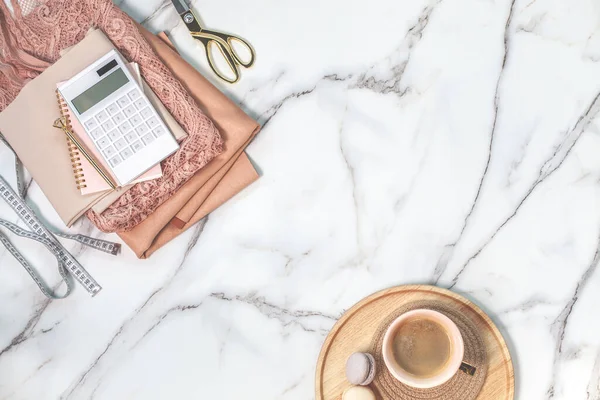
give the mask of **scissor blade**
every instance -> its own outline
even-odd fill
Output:
[[[172,2],[175,7],[177,11],[180,15],[185,13],[189,11],[191,9],[185,0],[172,0]]]

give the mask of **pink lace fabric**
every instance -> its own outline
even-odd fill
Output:
[[[163,178],[137,184],[101,214],[88,210],[87,217],[103,232],[127,231],[133,228],[151,214],[199,170],[223,151],[223,140],[211,120],[199,109],[194,100],[156,55],[138,30],[133,20],[113,4],[111,0],[37,0],[41,4],[26,15],[22,14],[16,0],[10,0],[15,12],[13,18],[4,1],[0,0],[0,112],[13,101],[23,86],[59,58],[61,50],[80,42],[91,27],[96,27],[102,30],[127,59],[139,64],[142,76],[167,108],[188,134],[178,151],[162,163]]]

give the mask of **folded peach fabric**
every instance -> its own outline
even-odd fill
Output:
[[[146,258],[259,178],[258,174],[244,151],[246,147],[261,127],[207,80],[189,64],[181,58],[171,45],[165,34],[161,33],[158,37],[139,26],[141,32],[159,57],[195,100],[200,107],[217,127],[223,137],[225,150],[194,176],[167,201],[145,220],[131,230],[117,233],[139,258]]]

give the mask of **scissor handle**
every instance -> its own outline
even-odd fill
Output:
[[[255,53],[253,48],[250,43],[243,39],[235,35],[228,34],[212,30],[202,29],[199,35],[216,40],[224,44],[230,49],[230,53],[237,62],[237,63],[246,68],[250,67],[254,64],[255,58]],[[250,54],[250,60],[245,62],[241,58],[233,45],[234,40],[240,43],[247,49]]]
[[[239,66],[247,68],[251,67],[254,63],[255,59],[255,52],[251,45],[245,40],[237,36],[209,30],[203,29],[198,19],[186,4],[174,1],[174,4],[181,17],[191,33],[193,37],[202,42],[204,46],[209,64],[214,73],[223,80],[229,83],[234,83],[240,80],[240,73]],[[216,45],[233,73],[234,78],[230,78],[223,74],[216,66],[211,50],[211,45]],[[247,62],[241,58],[233,44],[235,40],[247,48],[250,54],[250,58]]]
[[[250,43],[243,39],[237,36],[233,35],[229,35],[221,34],[225,37],[228,44],[231,50],[233,56],[238,63],[242,66],[246,68],[250,68],[254,64],[255,58],[255,53],[253,48]],[[244,62],[238,53],[233,45],[234,41],[240,42],[243,46],[247,48],[250,55],[250,60]]]
[[[210,68],[221,79],[231,84],[238,82],[241,77],[241,75],[235,54],[227,42],[218,37],[209,37],[213,35],[205,35],[204,30],[201,35],[196,34],[196,38],[203,43]],[[233,79],[224,74],[217,66],[211,50],[211,46],[216,46],[222,55],[233,75]]]
[[[195,32],[193,35],[204,44],[211,67],[216,74],[222,79],[230,83],[236,83],[239,79],[239,70],[238,65],[248,68],[254,64],[255,58],[255,52],[251,45],[245,40],[237,36],[209,30],[203,29],[199,32]],[[232,70],[236,75],[236,79],[234,80],[224,78],[222,73],[218,72],[216,66],[214,65],[214,59],[210,50],[210,44],[218,45],[217,46]],[[240,56],[233,45],[233,41],[237,41],[247,48],[250,54],[250,58],[248,61],[244,61]]]

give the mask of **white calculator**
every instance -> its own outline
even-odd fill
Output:
[[[90,66],[59,87],[60,92],[72,111],[94,143],[110,167],[120,186],[127,184],[138,177],[176,151],[179,145],[125,65],[117,50],[112,50]]]

